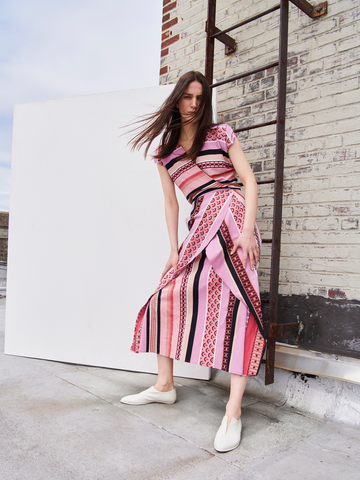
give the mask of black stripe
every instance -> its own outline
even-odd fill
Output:
[[[146,329],[147,333],[146,338],[146,352],[149,352],[150,331],[150,302],[148,303],[146,314]]]
[[[240,292],[246,303],[246,304],[253,315],[257,323],[260,332],[265,339],[263,327],[253,306],[240,280],[232,263],[228,252],[226,247],[226,243],[220,231],[218,231],[217,234],[224,253],[224,258],[230,272],[234,280],[240,291]]]
[[[215,183],[218,183],[214,180],[210,180],[212,181],[206,183],[190,192],[187,196],[187,201],[191,195],[198,191],[203,189],[204,187],[212,185]]]
[[[228,354],[226,371],[229,371],[230,366],[230,362],[232,351],[235,332],[236,321],[240,304],[240,300],[236,297],[233,310],[230,337]]]
[[[221,149],[208,149],[206,150],[202,150],[198,155],[198,157],[209,155],[214,155],[219,154],[229,158],[229,156],[227,152]]]
[[[191,218],[196,208],[196,203],[198,202],[194,201],[193,203],[193,207],[190,214],[190,216]]]
[[[185,155],[183,154],[181,155],[180,155],[174,158],[165,165],[166,169],[168,170],[180,160],[184,159],[185,158],[187,158],[183,156]],[[182,158],[180,158],[181,156]]]
[[[261,360],[260,360],[258,368],[257,373],[256,375],[260,374],[259,373],[262,362],[264,356],[265,350],[265,344],[263,350],[261,357]]]
[[[237,179],[231,179],[233,180],[228,180],[218,181],[218,183],[223,184],[233,184],[231,183],[237,184],[238,188],[241,188],[237,181],[235,180]]]
[[[198,314],[199,292],[199,286],[200,276],[202,272],[204,265],[205,260],[206,256],[205,251],[203,249],[197,273],[195,275],[193,289],[193,309],[191,323],[189,338],[185,360],[185,362],[190,362],[193,345],[196,327]]]
[[[211,155],[215,155],[219,154],[224,156],[229,159],[229,156],[227,152],[221,149],[208,149],[206,150],[200,151],[197,158],[204,156]],[[186,158],[187,157],[183,155],[185,154],[181,154],[173,159],[165,165],[166,169],[168,170],[173,166],[180,160],[182,160]]]
[[[194,196],[191,201],[192,201],[192,203],[197,200],[200,196],[212,191],[221,190],[221,187],[213,187],[215,188],[210,188],[206,189],[203,191],[201,191]],[[238,187],[234,185],[229,186],[229,187],[226,185],[224,185],[223,189],[229,189],[227,188],[236,189],[242,190],[241,189],[240,184]],[[216,182],[222,184],[225,182]],[[191,196],[191,194],[188,195]]]
[[[219,154],[229,158],[229,156],[227,152],[221,149],[208,149],[206,150],[202,150],[198,155],[198,157],[209,155],[214,155]],[[216,161],[215,159],[214,161]]]
[[[160,340],[161,322],[160,308],[161,304],[161,296],[162,290],[160,289],[158,293],[157,300],[157,352],[159,355],[160,351]]]

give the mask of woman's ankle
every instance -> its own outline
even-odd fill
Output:
[[[171,391],[175,388],[174,386],[174,382],[172,381],[163,381],[158,379],[155,385],[154,386],[155,389],[161,392],[167,392]]]
[[[237,420],[241,417],[241,407],[235,407],[231,405],[227,405],[225,415],[228,417],[229,421],[233,418]]]

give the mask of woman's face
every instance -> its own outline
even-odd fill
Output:
[[[202,93],[202,84],[196,81],[192,81],[187,87],[184,91],[177,105],[180,113],[182,122],[188,122],[192,123],[191,118],[195,117],[196,113],[197,113],[201,103]],[[196,120],[197,123],[199,121],[199,117]]]

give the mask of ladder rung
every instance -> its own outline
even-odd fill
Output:
[[[272,239],[262,239],[262,243],[272,243]]]
[[[270,179],[266,180],[257,180],[257,184],[259,185],[266,184],[270,184],[275,183],[275,179]],[[242,182],[238,181],[240,182],[238,182],[241,187],[243,187],[244,186]]]
[[[276,124],[277,122],[277,120],[272,120],[272,121],[261,123],[263,124],[258,124],[251,126],[241,128],[237,129],[234,130],[235,134],[236,133],[249,130],[266,126]]]
[[[220,35],[228,32],[247,24],[260,18],[279,9],[281,5],[277,5],[265,11],[250,18],[246,20],[233,25],[233,26],[227,28],[227,29],[223,30],[211,35],[211,38],[216,38]]]
[[[247,72],[243,74],[237,75],[211,85],[209,86],[212,88],[226,84],[238,79],[240,79],[260,72],[279,65],[278,61],[277,61],[262,67],[261,67],[252,71]]]
[[[275,183],[275,179],[271,179],[267,180],[258,180],[257,183],[259,185],[266,184],[270,184]]]

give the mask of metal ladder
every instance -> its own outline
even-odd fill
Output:
[[[265,184],[274,183],[274,203],[272,239],[263,239],[263,243],[272,243],[269,299],[263,301],[269,304],[267,340],[265,385],[274,383],[275,349],[276,339],[292,335],[297,336],[299,333],[300,323],[277,324],[278,310],[278,298],[282,209],[284,160],[286,91],[289,1],[290,0],[280,0],[280,4],[239,23],[221,31],[215,26],[216,8],[216,0],[208,0],[208,13],[206,27],[207,36],[206,41],[205,75],[212,88],[220,86],[276,66],[279,66],[278,75],[277,118],[268,122],[234,130],[236,132],[244,131],[269,125],[276,124],[275,179],[258,181],[258,184]],[[260,68],[240,74],[213,84],[214,49],[215,39],[225,44],[225,55],[235,52],[235,40],[226,34],[232,31],[273,12],[280,9],[279,56],[278,62],[273,62]],[[327,1],[314,6],[305,0],[291,0],[291,2],[310,17],[314,18],[327,13]]]

